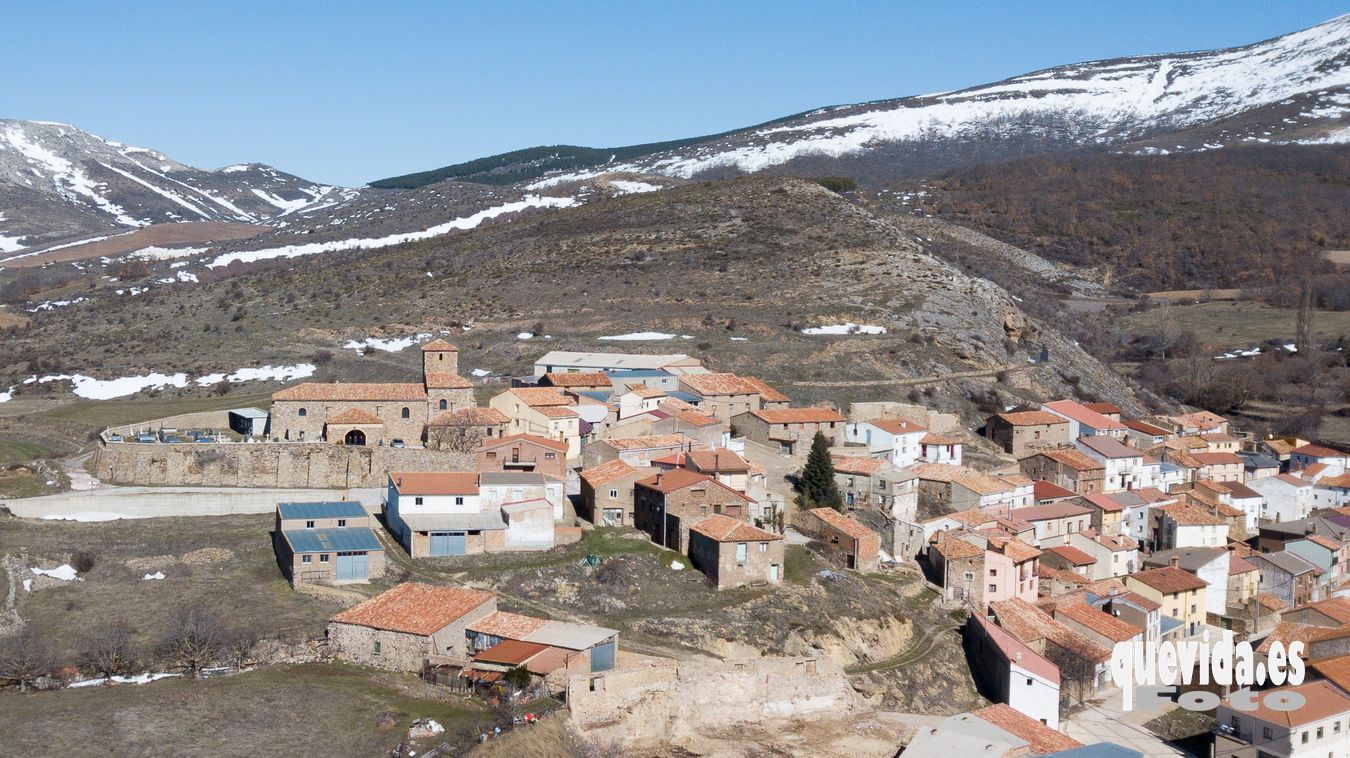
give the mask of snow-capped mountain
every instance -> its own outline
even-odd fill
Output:
[[[333,204],[353,191],[309,182],[261,164],[236,165],[209,172],[183,164],[156,151],[107,140],[62,123],[0,120],[0,252],[13,252],[80,235],[126,231],[158,223],[188,221],[260,222]]]
[[[651,150],[616,149],[578,169],[578,149],[558,149],[559,165],[549,166],[542,149],[521,152],[538,166],[534,188],[611,171],[654,173],[687,178],[759,172],[814,173],[837,171],[862,179],[920,175],[980,161],[1067,148],[1097,147],[1148,152],[1213,149],[1241,143],[1302,142],[1350,142],[1350,18],[1349,14],[1311,28],[1247,46],[1215,51],[1145,56],[1066,65],[960,91],[822,109],[753,128],[696,141],[647,146]],[[476,169],[485,163],[501,174],[528,171],[488,158],[462,165]],[[478,177],[448,169],[433,173],[439,178]]]

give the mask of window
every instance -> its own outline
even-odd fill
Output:
[[[455,505],[463,505],[464,503],[464,498],[461,496],[457,496],[459,497],[455,497]]]
[[[989,584],[991,585],[988,585],[988,591],[991,593],[996,593],[997,591],[997,585],[993,584]]]
[[[992,577],[997,576],[997,569],[992,567],[989,571],[990,576]]]
[[[1032,686],[1033,684],[1033,679],[1029,677],[1027,678],[1026,679],[1026,686]]]
[[[736,559],[738,563],[744,563],[747,559],[747,543],[737,543],[736,552]]]
[[[312,555],[303,555],[301,558],[302,564],[307,564],[311,563],[312,559]]]
[[[401,418],[406,419],[410,419],[410,409],[407,407],[403,407],[401,410]]]
[[[298,409],[298,417],[307,417],[307,409],[303,407]]]
[[[345,528],[347,525],[347,519],[339,519],[336,525],[340,528]]]
[[[1301,735],[1301,744],[1309,744],[1309,731],[1304,731]]]
[[[446,399],[439,400],[438,409],[441,410],[447,410],[448,406],[448,403]]]
[[[423,505],[424,501],[423,497],[419,496],[414,498],[414,505]]]
[[[1230,718],[1230,725],[1233,731],[1240,733],[1240,726],[1241,722],[1238,716],[1235,715]]]
[[[759,552],[763,553],[767,552],[768,545],[767,541],[758,543],[759,547]]]
[[[609,497],[612,499],[618,499],[618,489],[611,489],[609,492]]]
[[[307,522],[306,520],[306,527],[307,529],[311,529],[315,528],[316,521],[312,520],[308,520]]]
[[[486,453],[486,458],[490,460],[496,459],[497,455],[496,451],[490,451]]]
[[[554,460],[556,457],[555,453],[551,452],[546,452],[544,457],[548,460]]]
[[[380,655],[382,651],[382,645],[381,641],[377,640],[373,642],[373,655]]]
[[[329,554],[320,554],[320,563],[329,563]]]
[[[1262,732],[1263,739],[1268,741],[1273,739],[1273,735],[1271,727],[1263,727]]]

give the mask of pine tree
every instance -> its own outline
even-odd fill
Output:
[[[842,497],[839,491],[826,437],[818,430],[813,439],[809,455],[800,477],[798,503],[805,508],[828,507],[843,511]]]

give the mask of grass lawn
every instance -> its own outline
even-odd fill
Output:
[[[785,545],[785,553],[784,578],[787,582],[797,584],[805,584],[809,582],[814,574],[827,565],[820,561],[802,545]]]
[[[1127,316],[1121,320],[1126,330],[1136,334],[1154,331],[1164,318],[1169,318],[1194,332],[1201,342],[1220,349],[1247,347],[1271,339],[1293,340],[1295,332],[1296,310],[1289,308],[1276,308],[1249,302],[1209,302],[1190,305],[1178,305],[1167,308],[1156,308]],[[1350,335],[1350,311],[1316,311],[1312,319],[1316,338],[1336,338],[1343,335]]]
[[[169,679],[142,686],[96,687],[21,695],[14,693],[0,694],[0,752],[10,755],[172,755],[176,756],[215,755],[387,755],[401,740],[414,719],[431,716],[448,730],[442,737],[472,743],[478,724],[487,720],[480,704],[425,684],[411,676],[372,671],[340,664],[308,664],[255,670],[233,676],[197,681]],[[381,725],[383,714],[393,716]]]
[[[32,464],[40,459],[51,458],[58,453],[44,444],[25,439],[0,439],[0,497],[19,498],[37,496],[64,488],[66,481],[64,474],[58,471],[55,464],[48,465],[46,477],[35,470]],[[48,486],[47,481],[53,482]]]
[[[24,556],[20,565],[48,567],[69,561],[72,552],[83,549],[96,555],[96,565],[81,580],[19,593],[17,608],[23,619],[46,635],[64,662],[75,656],[89,631],[104,621],[122,620],[133,626],[135,643],[144,653],[152,650],[176,608],[190,604],[205,604],[229,624],[253,626],[264,638],[298,639],[322,635],[326,620],[338,607],[293,592],[283,578],[273,556],[269,533],[274,518],[265,514],[219,517],[141,519],[96,523],[9,519],[0,521],[0,555]],[[179,560],[184,554],[204,548],[229,550],[229,558],[211,563],[187,563]],[[167,576],[163,581],[145,581],[142,577],[159,570]],[[127,560],[148,558],[143,565],[127,566]]]

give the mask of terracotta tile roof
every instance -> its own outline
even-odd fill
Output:
[[[665,397],[668,393],[662,390],[651,387],[644,384],[633,384],[628,386],[627,391],[623,394],[633,394],[642,399],[648,399],[661,397]]]
[[[938,521],[942,519],[950,519],[966,526],[973,527],[994,522],[998,519],[993,515],[977,509],[966,510],[951,513],[925,520],[923,523],[929,523]]]
[[[1229,575],[1232,576],[1253,571],[1259,571],[1258,567],[1254,564],[1235,554],[1230,552],[1229,561]]]
[[[1341,596],[1307,604],[1294,608],[1293,611],[1313,610],[1330,618],[1338,624],[1350,624],[1350,597]]]
[[[1261,481],[1264,479],[1272,479],[1301,488],[1304,487],[1310,487],[1311,483],[1301,479],[1296,476],[1289,474],[1278,474],[1274,476],[1255,480],[1252,481]]]
[[[1161,604],[1147,597],[1136,592],[1128,591],[1118,591],[1116,595],[1110,596],[1108,591],[1104,596],[1094,591],[1093,594],[1097,594],[1101,597],[1105,596],[1111,599],[1120,600],[1131,604],[1149,613],[1161,609]],[[1090,586],[1088,591],[1093,591]]]
[[[1104,415],[1119,415],[1123,412],[1120,407],[1108,402],[1091,402],[1081,404],[1092,411]]]
[[[994,477],[979,471],[969,470],[968,472],[956,477],[951,481],[979,495],[990,495],[1009,492],[1013,491],[1016,487],[1008,482],[997,477]]]
[[[920,479],[930,481],[951,482],[963,477],[977,472],[964,466],[950,464],[918,463],[909,467]]]
[[[971,712],[977,717],[1026,741],[1033,754],[1044,754],[1081,747],[1081,743],[1002,703]]]
[[[1060,683],[1060,671],[1055,665],[1019,640],[981,615],[972,614],[970,619],[999,651],[1003,659],[1010,665],[1016,665],[1057,685]]]
[[[1113,499],[1108,495],[1101,493],[1090,493],[1082,496],[1082,500],[1106,512],[1118,512],[1124,510],[1125,505]]]
[[[999,624],[1024,643],[1031,644],[1039,640],[1048,640],[1064,649],[1090,661],[1097,662],[1109,659],[1111,651],[1058,621],[1042,610],[1020,598],[990,603],[990,607],[994,612]]]
[[[1096,563],[1096,559],[1084,552],[1071,546],[1062,545],[1045,548],[1046,552],[1052,553],[1067,561],[1073,565],[1079,566],[1092,565]]]
[[[548,387],[521,387],[507,390],[530,407],[557,406],[575,405],[575,399],[565,395],[560,388]]]
[[[1312,661],[1307,664],[1309,668],[1344,691],[1350,694],[1350,655],[1344,655],[1339,657]]]
[[[1324,548],[1334,551],[1340,550],[1343,545],[1329,538],[1322,535],[1313,534],[1306,537],[1307,540]]]
[[[761,401],[774,403],[791,401],[789,397],[771,386],[759,378],[751,376],[744,376],[740,378],[755,387],[761,397]]]
[[[517,434],[494,438],[487,438],[480,444],[479,449],[484,450],[489,450],[522,442],[526,442],[561,452],[566,452],[569,445],[565,442],[538,435],[528,434]]]
[[[1167,502],[1176,500],[1175,496],[1165,492],[1155,487],[1146,487],[1138,490],[1134,490],[1134,493],[1150,504]]]
[[[711,450],[700,450],[690,451],[685,454],[685,466],[703,472],[740,473],[748,473],[750,469],[749,463],[737,453],[725,448],[719,448]]]
[[[485,604],[495,600],[494,593],[408,582],[399,585],[369,600],[332,616],[332,621],[423,636],[431,635]]]
[[[1015,518],[1031,522],[1060,518],[1065,518],[1084,515],[1092,513],[1088,509],[1066,501],[1030,506],[1011,510],[1010,515]]]
[[[687,469],[671,469],[673,470],[659,472],[655,475],[638,481],[637,485],[667,494],[696,485],[703,485],[722,488],[744,500],[750,500],[747,496],[732,489],[710,477]]]
[[[1123,420],[1122,423],[1130,429],[1136,431],[1152,436],[1168,436],[1172,434],[1171,430],[1139,420]]]
[[[1077,622],[1083,626],[1115,643],[1127,641],[1142,633],[1142,629],[1091,606],[1083,605],[1073,605],[1056,610],[1056,616],[1063,616]]]
[[[389,476],[399,495],[477,495],[479,491],[479,476],[477,472],[390,472]]]
[[[933,544],[931,548],[936,550],[948,560],[966,559],[984,555],[984,549],[968,541],[957,536],[948,535],[947,537]]]
[[[1213,484],[1223,490],[1231,494],[1232,498],[1241,499],[1258,498],[1263,497],[1258,493],[1240,482],[1232,481],[1216,482]]]
[[[1167,505],[1159,506],[1154,510],[1164,513],[1179,525],[1191,526],[1222,525],[1227,523],[1226,519],[1216,515],[1198,506],[1187,503],[1180,502]]]
[[[1024,426],[1045,425],[1068,424],[1067,420],[1052,413],[1039,410],[1030,411],[1010,412],[995,414],[1011,426]]]
[[[273,393],[273,401],[326,401],[337,402],[360,401],[393,401],[404,400],[425,401],[427,396],[424,385],[420,383],[321,383],[307,382]]]
[[[679,380],[681,384],[691,389],[694,393],[705,397],[710,396],[745,394],[757,394],[759,390],[756,384],[732,373],[709,373],[705,374],[688,374],[680,376]]]
[[[425,377],[425,386],[429,389],[465,389],[473,387],[473,383],[466,378],[452,372],[426,372]]]
[[[632,474],[639,473],[639,469],[633,467],[621,460],[616,459],[581,471],[580,476],[583,480],[594,488],[598,488],[610,482]]]
[[[1043,552],[1015,537],[1009,536],[1002,532],[994,533],[981,531],[982,535],[988,540],[990,547],[1006,556],[1015,563],[1022,563],[1039,557]]]
[[[1187,591],[1203,589],[1208,586],[1207,582],[1188,572],[1174,566],[1165,566],[1158,568],[1139,571],[1128,575],[1127,579],[1132,579],[1144,584],[1166,595]]]
[[[1195,412],[1166,417],[1183,428],[1195,428],[1202,431],[1218,427],[1227,422],[1226,418],[1208,411],[1199,411]]]
[[[546,405],[544,406],[531,406],[532,410],[549,419],[561,419],[578,417],[576,411],[569,407],[553,405]]]
[[[508,423],[510,419],[504,414],[494,408],[485,408],[471,407],[452,411],[446,411],[439,414],[428,422],[428,426],[494,426]]]
[[[920,444],[946,446],[962,444],[961,440],[936,434],[929,432],[919,439]]]
[[[1080,471],[1104,470],[1104,464],[1093,459],[1079,451],[1070,449],[1050,450],[1037,453],[1068,467]]]
[[[863,539],[876,536],[875,532],[853,519],[830,508],[817,508],[806,511],[833,528],[855,539]]]
[[[828,408],[775,408],[754,410],[750,411],[752,415],[772,425],[800,423],[840,423],[846,420],[838,411]]]
[[[695,444],[695,440],[679,433],[674,434],[652,435],[622,438],[608,438],[602,441],[617,451],[634,450],[676,448],[688,448]]]
[[[1064,499],[1071,498],[1075,496],[1074,492],[1050,482],[1042,480],[1039,480],[1033,483],[1033,491],[1035,500]]]
[[[1114,535],[1100,534],[1102,535],[1094,535],[1092,539],[1113,552],[1125,551],[1138,549],[1139,545],[1138,541],[1126,535],[1122,535],[1118,534]]]
[[[502,611],[497,611],[467,626],[468,630],[506,639],[519,640],[530,634],[546,623],[545,619]]]
[[[1268,690],[1261,699],[1250,699],[1253,704],[1246,714],[1260,721],[1290,728],[1297,727],[1332,718],[1350,712],[1350,697],[1325,680],[1318,680],[1298,685]],[[1304,699],[1304,706],[1292,711],[1277,711],[1266,706],[1263,701],[1273,693],[1296,693]],[[1222,703],[1229,706],[1232,702],[1225,698]]]
[[[711,515],[691,526],[690,530],[703,535],[717,542],[760,542],[782,540],[782,536],[754,526],[746,522],[723,515]]]
[[[1234,453],[1222,452],[1214,452],[1212,453],[1192,453],[1191,456],[1205,466],[1230,465],[1242,465],[1242,459]]]
[[[550,385],[556,387],[590,387],[595,386],[604,387],[613,386],[609,376],[602,372],[564,372],[562,373],[545,373],[542,378]]]
[[[927,432],[926,428],[910,420],[891,418],[879,418],[863,422],[894,435]]]
[[[1124,425],[1111,419],[1076,402],[1068,400],[1061,400],[1042,404],[1042,409],[1051,412],[1056,413],[1100,431],[1109,430],[1124,430]]]
[[[547,645],[512,639],[507,639],[472,656],[475,661],[511,666],[519,665],[531,658],[549,649]]]
[[[326,419],[326,424],[335,425],[357,424],[362,425],[382,425],[383,421],[377,416],[367,411],[356,408],[348,408]]]
[[[458,348],[452,344],[443,339],[438,338],[421,346],[421,352],[429,352],[438,351],[443,352],[447,351],[458,352]]]
[[[1311,443],[1293,449],[1291,452],[1309,457],[1314,457],[1318,458],[1327,457],[1344,457],[1348,453],[1325,446]]]
[[[834,467],[837,473],[871,476],[877,473],[885,462],[880,459],[866,456],[845,456],[839,455],[832,458]]]
[[[695,410],[682,410],[673,414],[673,417],[683,422],[693,426],[702,427],[715,426],[721,423],[717,418]]]
[[[1000,474],[997,478],[1017,487],[1034,486],[1034,481],[1020,472]]]

